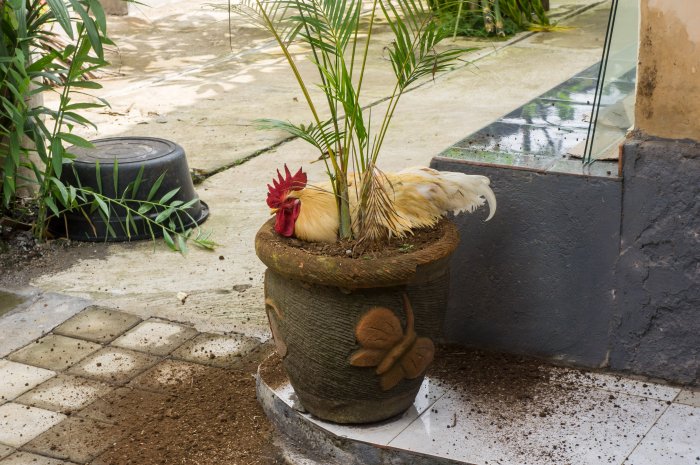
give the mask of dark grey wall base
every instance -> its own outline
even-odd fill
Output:
[[[624,186],[621,249],[617,270],[618,308],[613,322],[610,361],[611,368],[638,372],[686,383],[697,383],[700,368],[700,143],[690,141],[666,140],[640,140],[632,139],[624,144],[623,159]]]
[[[608,367],[686,384],[698,384],[700,341],[700,144],[691,141],[629,140],[624,144],[623,179],[573,175],[475,163],[436,156],[431,165],[440,170],[482,174],[490,177],[499,203],[497,215],[488,223],[483,223],[483,212],[456,218],[463,239],[452,260],[452,283],[444,338],[468,346],[539,356],[588,367]]]
[[[590,367],[597,367],[605,363],[613,299],[613,271],[618,252],[621,184],[618,178],[602,178],[478,164],[446,158],[434,158],[431,166],[439,170],[464,172],[489,176],[498,201],[498,211],[489,223],[483,223],[484,212],[456,217],[462,240],[453,258],[451,292],[445,330],[446,340],[470,346],[546,357]]]

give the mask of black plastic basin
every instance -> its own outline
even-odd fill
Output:
[[[177,200],[187,202],[193,199],[198,199],[186,212],[190,215],[180,214],[174,221],[176,231],[181,232],[203,222],[208,217],[208,206],[197,198],[189,171],[183,147],[164,139],[145,137],[116,137],[91,141],[95,148],[69,147],[66,152],[75,154],[77,158],[64,163],[61,178],[65,185],[89,187],[93,190],[113,199],[121,198],[129,185],[135,181],[143,166],[143,173],[140,185],[136,192],[129,192],[127,196],[129,207],[137,211],[142,201],[146,201],[152,187],[160,176],[165,173],[162,183],[151,200],[156,201],[175,188],[180,190],[167,203]],[[119,241],[148,239],[152,237],[146,221],[137,215],[132,215],[133,221],[127,229],[127,209],[113,204],[109,220],[105,222],[98,209],[85,208],[83,212],[71,212],[50,222],[50,232],[56,236],[66,236],[72,240],[93,241]],[[162,236],[161,228],[152,225],[153,236]],[[147,214],[153,220],[160,212],[155,208]],[[117,180],[115,189],[115,160],[117,164]],[[113,233],[109,232],[108,223]]]

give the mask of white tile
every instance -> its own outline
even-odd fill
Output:
[[[6,360],[0,360],[0,404],[12,400],[18,396],[57,374],[54,371],[48,370]]]
[[[337,436],[379,445],[386,445],[407,427],[423,412],[436,402],[445,392],[443,388],[426,378],[422,384],[414,403],[405,413],[398,417],[388,421],[367,425],[343,425],[322,421],[308,414],[303,414],[307,419]],[[276,395],[290,406],[294,408],[297,402],[292,386],[288,383],[275,390]]]
[[[156,357],[146,354],[115,347],[108,347],[96,352],[75,366],[68,370],[68,374],[94,379],[112,384],[113,383],[119,384],[126,383],[138,374],[153,365],[159,360]]]
[[[687,405],[673,404],[666,411],[634,451],[624,463],[624,465],[696,465],[700,463],[700,408]]]
[[[0,444],[0,459],[1,459],[12,453],[15,449],[11,447],[6,445]]]
[[[619,464],[634,448],[667,406],[663,401],[594,389],[561,391],[549,397],[539,394],[533,398],[515,396],[507,402],[499,402],[488,391],[479,396],[452,391],[447,393],[388,445],[394,447],[475,464],[530,465],[572,464],[581,465]]]
[[[49,380],[32,390],[17,398],[15,402],[64,413],[77,411],[113,389],[108,385],[97,381],[66,375],[60,375]]]
[[[673,402],[692,406],[696,407],[700,407],[700,392],[686,390],[682,390]]]
[[[618,375],[588,372],[578,370],[556,367],[552,367],[552,374],[553,381],[574,382],[578,384],[582,387],[588,387],[600,389],[612,392],[616,392],[668,401],[672,401],[680,392],[680,388],[665,385],[661,384],[627,378]]]
[[[26,452],[16,452],[4,460],[0,461],[0,465],[72,465],[68,462]]]
[[[15,447],[20,447],[42,433],[66,418],[66,416],[58,413],[38,408],[26,406],[14,403],[8,403],[0,406],[0,443]]]
[[[174,350],[187,340],[195,336],[198,332],[193,328],[169,322],[153,319],[141,323],[130,331],[113,341],[112,345],[119,347],[146,352],[158,355],[165,355]]]

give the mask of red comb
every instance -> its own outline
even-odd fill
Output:
[[[296,174],[292,175],[286,164],[284,166],[285,174],[284,178],[278,169],[277,171],[278,179],[273,179],[273,183],[274,187],[268,184],[268,188],[269,192],[267,198],[267,203],[270,208],[278,208],[282,203],[290,191],[301,190],[307,185],[307,175],[300,168]]]

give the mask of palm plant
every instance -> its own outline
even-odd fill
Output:
[[[451,49],[439,51],[435,47],[447,35],[436,23],[429,7],[420,0],[254,0],[249,0],[233,8],[252,19],[271,33],[284,55],[302,92],[312,116],[309,125],[269,119],[259,120],[262,127],[283,130],[306,141],[318,150],[325,164],[337,203],[340,239],[372,239],[379,218],[390,219],[392,205],[381,181],[382,174],[377,168],[377,161],[400,98],[417,80],[447,70],[466,49]],[[369,53],[379,18],[387,23],[393,35],[393,40],[386,48],[395,78],[386,109],[378,124],[365,114],[361,99]],[[309,57],[317,72],[318,79],[315,83],[323,92],[323,104],[312,99],[308,84],[289,48],[298,42],[310,50]],[[351,188],[357,190],[358,214],[355,218],[358,237],[353,237],[349,192]],[[330,116],[323,117],[323,107]]]

